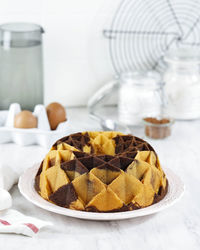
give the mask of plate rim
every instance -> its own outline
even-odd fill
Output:
[[[34,187],[34,182],[35,176],[38,170],[40,163],[37,163],[32,166],[24,171],[20,177],[18,182],[18,186],[19,190],[23,197],[25,197],[28,201],[37,206],[48,211],[67,216],[80,219],[91,220],[107,221],[128,219],[133,218],[144,216],[156,213],[161,211],[173,205],[182,198],[185,190],[185,186],[180,177],[175,174],[170,168],[165,168],[164,171],[167,177],[169,183],[167,195],[159,202],[147,207],[136,210],[130,211],[109,213],[105,213],[89,212],[76,210],[60,207],[43,199],[37,192]],[[26,181],[28,175],[33,175],[30,177],[32,181]],[[29,192],[30,189],[33,195],[37,197],[37,201]],[[168,203],[167,201],[171,199]],[[172,186],[175,184],[175,187]],[[174,194],[174,197],[171,196]]]

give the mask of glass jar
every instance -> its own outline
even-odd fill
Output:
[[[179,119],[195,119],[200,117],[200,55],[200,50],[191,48],[189,49],[183,48],[181,49],[171,50],[166,54],[164,59],[167,63],[168,67],[164,75],[164,79],[165,85],[164,89],[167,97],[168,102],[167,107],[167,113],[172,117]]]
[[[120,77],[120,82],[118,98],[118,111],[119,121],[124,123],[127,125],[140,125],[142,122],[142,118],[151,116],[155,117],[160,115],[163,103],[162,97],[161,86],[161,82],[160,75],[156,72],[151,71],[149,72],[133,72],[123,73]]]
[[[42,39],[43,29],[39,25],[27,23],[8,23],[0,26],[0,109],[7,109],[11,103],[16,102],[20,104],[23,109],[33,110],[34,106],[37,104],[43,104],[43,71],[42,48]]]

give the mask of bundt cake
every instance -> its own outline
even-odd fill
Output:
[[[113,132],[85,132],[72,134],[57,141],[52,147],[41,164],[35,178],[35,188],[40,195],[48,201],[62,207],[79,210],[94,212],[109,212],[128,211],[149,206],[161,200],[166,194],[168,185],[166,177],[162,169],[157,155],[152,147],[145,141],[132,135],[125,135],[119,132],[111,131]]]

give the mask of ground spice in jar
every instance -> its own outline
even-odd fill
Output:
[[[148,118],[144,118],[145,126],[145,135],[151,138],[156,139],[161,139],[170,136],[171,132],[171,123],[169,119],[165,118],[159,119],[151,117],[146,117]]]

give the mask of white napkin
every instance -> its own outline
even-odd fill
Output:
[[[8,191],[16,182],[17,184],[18,177],[19,177],[17,173],[12,170],[9,166],[1,165],[0,163],[0,233],[12,233],[21,234],[29,236],[35,236],[39,231],[43,227],[52,225],[52,223],[50,222],[40,220],[32,217],[26,216],[16,210],[10,209],[12,205],[12,198]]]

